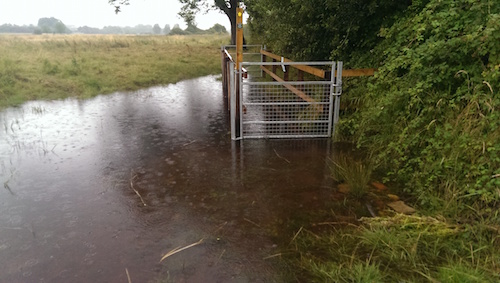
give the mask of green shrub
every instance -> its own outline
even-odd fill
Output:
[[[421,206],[433,209],[456,207],[459,211],[466,207],[496,207],[500,202],[500,179],[493,176],[500,174],[500,99],[498,92],[500,85],[500,7],[489,1],[444,1],[430,1],[420,10],[416,8],[389,28],[379,31],[385,39],[376,49],[376,53],[383,55],[383,65],[371,82],[360,117],[358,131],[360,144],[373,149],[377,163],[386,169],[387,179],[399,183],[405,192],[416,197]]]

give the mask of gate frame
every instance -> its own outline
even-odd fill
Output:
[[[340,104],[340,98],[342,91],[342,62],[335,62],[331,61],[323,62],[297,62],[281,60],[281,62],[263,62],[265,57],[263,55],[261,62],[242,62],[239,69],[235,70],[233,61],[230,64],[230,91],[231,135],[232,140],[239,140],[249,138],[308,138],[331,137],[335,130],[335,126],[338,122],[339,118]],[[327,132],[323,135],[277,135],[245,136],[243,132],[243,96],[244,92],[243,85],[280,85],[287,88],[296,94],[298,90],[292,86],[299,84],[303,85],[312,84],[330,85],[330,91],[328,99],[328,127]],[[244,82],[243,79],[246,72],[243,66],[259,66],[263,69],[267,66],[280,66],[284,69],[289,66],[313,66],[316,65],[331,65],[330,81],[290,81],[262,82]],[[298,94],[298,96],[305,100],[306,99]]]

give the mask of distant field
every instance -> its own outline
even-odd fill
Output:
[[[0,34],[0,108],[16,105],[28,100],[43,99],[56,99],[68,97],[86,98],[120,90],[134,90],[150,86],[173,83],[181,80],[220,72],[220,46],[229,42],[229,36],[217,35],[163,36],[92,35],[36,35]]]

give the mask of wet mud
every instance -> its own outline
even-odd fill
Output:
[[[296,218],[315,210],[324,209],[333,199],[328,158],[336,148],[327,140],[247,140],[240,142],[231,141],[220,83],[215,77],[210,76],[163,87],[155,87],[132,93],[117,93],[82,101],[72,99],[49,102],[29,102],[18,108],[7,108],[0,113],[0,282],[127,282],[128,276],[132,282],[282,282],[284,278],[281,262],[276,259],[284,245],[281,241],[284,226]],[[176,248],[188,246],[202,240],[201,244],[191,247],[160,261],[163,255]]]

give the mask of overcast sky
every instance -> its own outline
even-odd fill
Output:
[[[38,19],[44,17],[54,17],[60,20],[67,26],[87,26],[101,28],[104,26],[134,26],[138,24],[158,24],[163,28],[167,23],[171,26],[178,24],[185,29],[184,21],[176,14],[180,11],[181,6],[177,0],[130,0],[131,4],[128,6],[123,6],[122,10],[119,14],[115,14],[114,7],[108,4],[108,0],[0,0],[0,25],[7,23],[18,25],[37,25]],[[207,29],[211,27],[216,23],[222,24],[229,30],[230,26],[227,17],[223,14],[217,11],[213,11],[206,15],[200,13],[196,19],[199,28],[203,29]]]

